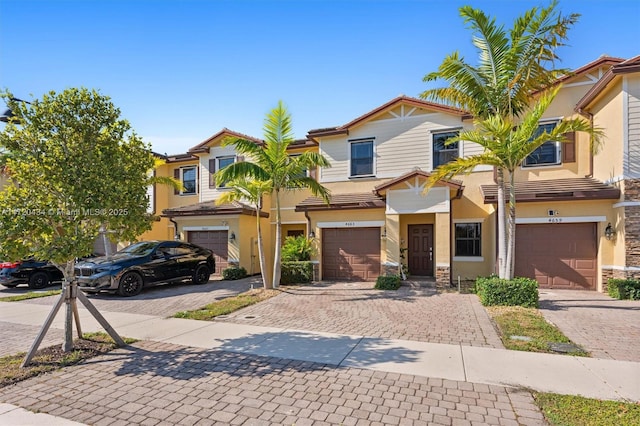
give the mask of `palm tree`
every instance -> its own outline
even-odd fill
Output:
[[[260,181],[250,178],[240,178],[225,183],[231,189],[224,193],[215,203],[222,204],[234,201],[245,201],[250,203],[254,208],[256,213],[257,233],[257,239],[260,267],[263,284],[265,289],[273,287],[266,275],[266,262],[263,245],[260,213],[262,209],[262,205],[263,195],[271,193],[270,181]]]
[[[524,114],[517,123],[512,117],[503,117],[496,114],[484,119],[475,119],[475,129],[461,132],[457,137],[451,138],[446,142],[469,141],[484,147],[484,153],[464,158],[459,158],[449,163],[440,166],[432,172],[427,187],[431,187],[440,180],[447,179],[459,174],[468,174],[476,167],[482,165],[491,165],[499,171],[505,171],[509,182],[505,182],[504,175],[498,175],[498,188],[506,186],[508,190],[508,210],[506,214],[506,239],[500,239],[500,243],[506,250],[504,261],[500,263],[500,277],[509,279],[513,278],[515,244],[516,216],[515,184],[514,179],[516,170],[530,154],[546,142],[565,142],[567,133],[581,131],[591,134],[592,153],[598,151],[602,135],[601,130],[591,128],[590,123],[580,118],[563,120],[549,131],[539,132],[539,121],[559,91],[560,85],[541,95],[533,108]],[[505,202],[498,200],[498,209],[504,210]]]
[[[450,105],[467,111],[479,121],[480,127],[485,124],[485,131],[490,128],[488,119],[516,125],[519,116],[528,111],[532,95],[552,87],[560,76],[568,73],[567,69],[553,69],[554,62],[559,59],[555,52],[558,47],[563,46],[569,29],[579,18],[578,14],[563,15],[555,9],[558,3],[554,0],[547,8],[534,7],[515,20],[512,28],[508,31],[480,10],[467,6],[460,8],[460,15],[473,33],[473,43],[478,52],[478,66],[469,65],[457,51],[447,56],[436,71],[426,75],[424,81],[446,80],[449,86],[427,90],[420,95],[425,99]],[[507,234],[507,216],[505,210],[505,171],[509,173],[501,159],[505,149],[511,149],[510,145],[503,147],[492,146],[496,151],[487,150],[484,155],[464,160],[477,164],[492,165],[496,167],[496,179],[498,187],[498,248],[499,274],[501,278],[512,277],[512,259],[508,260],[507,247],[513,246],[514,232]],[[505,141],[500,135],[496,135],[495,141]],[[462,160],[456,164],[461,166]]]
[[[314,179],[306,175],[305,171],[318,167],[330,167],[328,160],[318,153],[308,151],[296,156],[289,156],[287,149],[295,140],[292,132],[291,117],[281,100],[277,106],[268,113],[264,121],[264,145],[258,145],[254,141],[238,138],[230,138],[223,141],[223,146],[234,145],[237,152],[246,156],[251,161],[236,162],[216,172],[216,181],[220,183],[234,181],[240,179],[253,179],[257,181],[268,183],[269,192],[273,194],[275,203],[276,219],[275,251],[272,283],[274,288],[278,287],[281,274],[281,258],[282,232],[280,198],[283,192],[302,189],[309,189],[313,195],[322,197],[325,201],[329,202],[329,191]]]

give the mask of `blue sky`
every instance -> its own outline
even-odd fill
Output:
[[[0,0],[0,89],[8,89],[21,99],[40,97],[47,91],[81,86],[98,89],[112,99],[139,134],[159,153],[182,153],[224,127],[261,138],[264,115],[282,99],[292,113],[295,137],[303,138],[310,129],[343,124],[401,94],[416,96],[427,88],[421,77],[437,68],[445,55],[457,50],[472,61],[475,57],[470,34],[457,13],[460,5],[470,4],[485,11],[507,27],[527,8],[549,3],[525,0],[479,1],[398,0],[394,1],[310,1],[101,0]],[[636,0],[560,0],[559,7],[564,13],[577,12],[583,16],[569,34],[569,46],[561,49],[562,66],[574,69],[605,54],[627,58],[640,54],[640,3]]]

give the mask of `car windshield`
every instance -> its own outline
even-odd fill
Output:
[[[157,246],[157,242],[141,242],[130,245],[119,252],[120,253],[125,253],[133,255],[138,255],[143,256],[148,254]]]

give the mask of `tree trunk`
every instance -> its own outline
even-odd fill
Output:
[[[263,280],[263,285],[266,290],[272,288],[272,283],[268,281],[268,276],[267,276],[265,267],[266,265],[266,261],[263,246],[260,218],[261,205],[256,205],[257,229],[257,238],[258,248],[259,262],[261,271],[261,275]]]
[[[497,184],[497,191],[498,199],[497,203],[498,225],[498,274],[500,278],[505,278],[507,274],[507,250],[506,245],[507,241],[506,232],[505,192],[504,183],[504,168],[498,168],[496,176]]]
[[[75,307],[75,300],[72,300],[72,296],[75,295],[75,289],[72,287],[76,285],[74,278],[74,272],[75,260],[67,261],[65,266],[62,270],[64,278],[62,286],[65,303],[64,339],[62,346],[62,350],[65,352],[71,352],[73,349],[73,319]]]
[[[280,207],[279,190],[275,189],[276,213],[276,224],[275,247],[274,259],[273,278],[273,283],[272,281],[273,288],[278,288],[279,286],[281,275],[281,231],[281,214]]]
[[[509,186],[509,202],[507,216],[507,223],[508,227],[507,234],[507,257],[505,279],[512,279],[514,275],[515,257],[516,217],[516,200],[514,176],[514,171],[510,171]]]

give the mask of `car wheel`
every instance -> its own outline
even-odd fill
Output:
[[[143,285],[143,280],[141,276],[137,273],[133,272],[127,272],[121,277],[118,288],[118,293],[120,296],[127,297],[138,295],[142,291]]]
[[[44,272],[36,272],[31,275],[29,279],[28,286],[32,289],[40,289],[44,288],[48,286],[50,282],[48,275]]]
[[[199,265],[194,272],[192,279],[193,284],[198,284],[198,285],[207,283],[209,281],[210,273],[209,268],[205,265]]]

